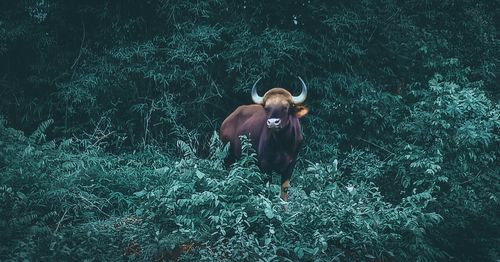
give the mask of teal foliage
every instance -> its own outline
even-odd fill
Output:
[[[498,226],[498,208],[497,193],[499,189],[498,176],[498,153],[499,107],[491,102],[481,90],[482,83],[467,81],[466,74],[462,73],[459,78],[448,80],[441,75],[436,75],[428,83],[426,90],[415,90],[416,103],[410,112],[408,119],[397,129],[405,139],[401,141],[400,152],[391,165],[395,168],[404,188],[439,188],[439,193],[435,195],[439,200],[434,210],[442,210],[447,223],[442,225],[444,232],[452,232],[460,236],[466,228],[476,227],[476,223],[482,223],[482,229],[474,232],[478,237],[475,244],[465,236],[448,248],[467,250],[472,253],[478,250],[492,250],[499,243],[497,237],[485,242],[484,238],[489,238],[491,230]],[[401,168],[403,162],[406,162],[406,168]],[[436,234],[438,240],[443,237]]]
[[[176,0],[120,1],[29,0],[0,2],[0,208],[0,260],[186,260],[335,260],[340,261],[435,260],[490,261],[499,260],[499,144],[498,66],[500,59],[498,28],[499,1],[392,1],[225,1]],[[228,147],[218,140],[217,132],[223,119],[239,105],[251,103],[249,88],[260,76],[259,94],[274,86],[286,87],[294,94],[300,90],[296,77],[301,76],[310,88],[306,104],[310,113],[301,120],[305,140],[291,182],[289,202],[281,203],[276,177],[270,178],[261,173],[248,140],[242,137],[244,157],[232,166],[223,166]]]
[[[416,193],[395,204],[388,203],[374,184],[365,181],[354,185],[333,165],[310,164],[305,173],[298,176],[288,203],[282,202],[279,197],[279,187],[269,182],[267,175],[260,172],[256,164],[256,156],[248,139],[242,137],[243,157],[227,170],[222,163],[228,149],[214,133],[210,147],[211,153],[209,158],[199,158],[187,143],[179,141],[179,148],[184,157],[172,159],[162,156],[157,149],[150,148],[134,155],[110,155],[88,141],[79,139],[65,140],[58,143],[37,141],[1,124],[3,171],[1,193],[2,200],[0,228],[5,241],[0,254],[3,259],[27,259],[62,260],[74,259],[117,260],[121,257],[144,260],[180,259],[185,260],[268,260],[276,258],[331,260],[400,257],[436,257],[434,251],[427,241],[425,229],[434,228],[442,219],[439,214],[424,211],[434,200],[429,192]],[[38,130],[45,129],[45,121]]]

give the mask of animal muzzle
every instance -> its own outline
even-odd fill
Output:
[[[276,129],[281,128],[281,119],[277,118],[269,118],[267,121],[267,127],[272,129]]]

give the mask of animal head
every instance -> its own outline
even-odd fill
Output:
[[[256,86],[260,79],[260,78],[254,83],[251,94],[252,96],[252,100],[257,104],[261,104],[264,108],[267,118],[267,128],[274,130],[278,130],[289,125],[291,115],[299,118],[305,116],[309,110],[301,104],[306,100],[307,92],[307,87],[302,79],[298,77],[302,86],[302,90],[300,96],[294,96],[288,91],[282,88],[274,88],[266,92],[262,97],[258,95]]]

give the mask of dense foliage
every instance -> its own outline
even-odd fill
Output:
[[[96,1],[27,0],[0,2],[0,253],[0,260],[176,260],[328,260],[357,261],[416,260],[427,261],[444,260],[485,261],[500,259],[500,200],[498,66],[500,62],[499,1],[392,1],[240,1],[210,0]],[[258,77],[263,77],[261,89],[277,85],[298,92],[297,74],[306,80],[310,90],[306,104],[311,111],[302,121],[306,141],[292,180],[289,202],[280,202],[278,183],[271,183],[259,170],[248,141],[244,142],[244,158],[229,168],[222,165],[226,150],[215,134],[222,120],[238,105],[250,103],[249,88]]]

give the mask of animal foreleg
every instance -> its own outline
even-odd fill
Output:
[[[287,201],[288,197],[288,193],[290,180],[288,179],[283,181],[282,180],[281,189],[281,198],[283,201]]]

